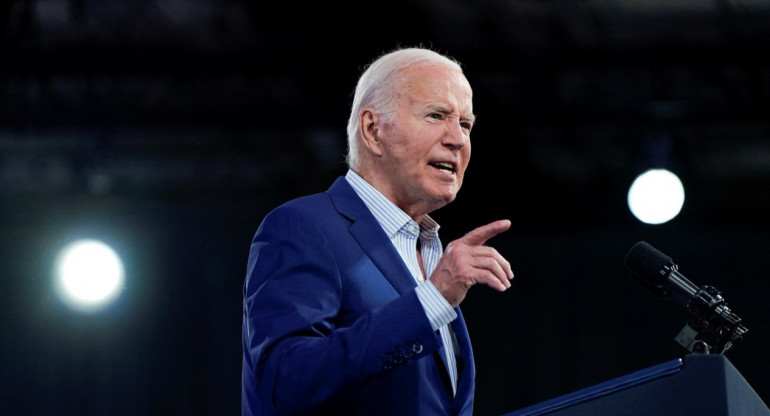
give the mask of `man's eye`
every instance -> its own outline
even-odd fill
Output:
[[[464,122],[466,123],[461,123],[461,127],[469,131],[472,129],[473,125],[470,123]]]
[[[443,115],[439,113],[431,113],[430,112],[429,117],[433,119],[439,120],[443,119]]]

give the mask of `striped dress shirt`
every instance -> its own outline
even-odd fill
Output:
[[[447,365],[453,390],[456,394],[457,378],[457,366],[455,354],[454,338],[448,324],[456,318],[457,314],[451,306],[432,283],[426,279],[434,270],[443,252],[443,247],[438,236],[439,225],[426,214],[419,225],[399,208],[355,172],[350,169],[345,176],[347,180],[372,213],[388,236],[411,273],[417,284],[416,293],[434,330],[439,330],[447,359]],[[420,252],[426,276],[423,276],[417,257],[417,244],[420,244]]]

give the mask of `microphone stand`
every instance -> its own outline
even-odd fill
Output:
[[[741,319],[728,308],[722,295],[714,286],[705,285],[699,288],[687,306],[691,316],[685,326],[675,338],[677,342],[691,352],[697,354],[709,354],[713,351],[719,354],[723,354],[744,339],[748,329],[741,324]],[[698,339],[698,334],[705,335],[706,339]]]

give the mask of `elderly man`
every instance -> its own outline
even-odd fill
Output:
[[[252,241],[244,287],[242,403],[242,415],[472,415],[475,371],[468,333],[458,306],[471,286],[480,283],[501,291],[508,289],[513,275],[509,263],[485,241],[511,227],[506,219],[479,227],[447,245],[445,251],[438,237],[438,225],[428,214],[454,200],[461,187],[470,156],[470,135],[474,121],[471,88],[458,62],[425,48],[404,48],[379,57],[365,70],[357,85],[348,126],[348,172],[323,193],[303,197],[281,205],[266,216]]]

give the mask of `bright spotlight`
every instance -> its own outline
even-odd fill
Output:
[[[672,219],[679,214],[684,202],[684,188],[678,177],[670,171],[663,169],[651,169],[638,176],[629,188],[628,197],[628,206],[635,217],[646,224],[662,224]]]
[[[91,312],[102,308],[117,298],[123,288],[125,277],[124,267],[121,260],[115,251],[107,245],[97,240],[80,240],[69,244],[60,253],[57,259],[54,272],[54,286],[62,302],[73,309],[85,312]]]

